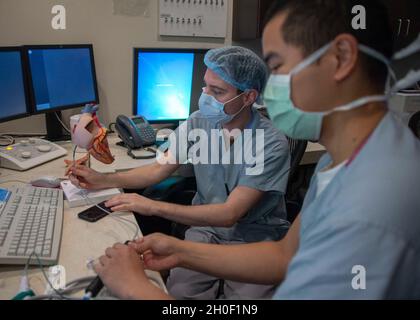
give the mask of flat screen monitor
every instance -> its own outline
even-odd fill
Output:
[[[151,123],[175,123],[187,119],[191,113],[198,109],[198,103],[204,84],[204,77],[206,69],[204,62],[204,56],[208,50],[196,49],[140,49],[136,48],[134,54],[134,94],[133,101],[134,106],[133,114],[137,116],[142,115]]]
[[[79,107],[89,103],[99,103],[93,49],[92,45],[56,45],[54,46],[26,46],[25,49],[28,61],[30,85],[32,96],[33,111],[35,114],[40,113],[45,113]]]
[[[30,110],[29,105],[28,94],[25,71],[23,57],[23,53],[20,48],[10,47],[4,48],[0,48],[0,122],[4,122],[26,116],[28,115]]]

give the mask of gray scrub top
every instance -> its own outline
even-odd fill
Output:
[[[407,127],[402,124],[393,114],[388,113],[366,143],[354,160],[342,168],[323,192],[316,198],[317,183],[315,174],[305,200],[301,216],[300,246],[288,269],[286,279],[275,294],[274,299],[420,299],[420,142]],[[317,172],[331,163],[331,156],[325,155],[321,160],[317,168]]]
[[[213,157],[219,158],[219,164],[194,164],[194,169],[197,182],[197,192],[193,200],[192,205],[219,204],[225,202],[232,191],[239,186],[243,186],[262,191],[265,193],[262,200],[231,228],[208,227],[196,228],[213,234],[222,242],[253,242],[282,239],[289,227],[287,219],[284,196],[286,192],[290,166],[290,154],[287,138],[272,126],[271,121],[261,116],[257,110],[252,108],[252,120],[247,129],[251,129],[247,136],[242,133],[240,137],[235,139],[235,144],[231,146],[230,159],[226,165],[222,158],[223,150],[225,146],[223,138],[218,140],[218,154],[213,153]],[[219,133],[221,126],[213,125],[198,111],[179,127],[175,133],[179,149],[180,140],[185,139],[192,129],[201,129],[208,134],[208,154],[205,158],[212,159],[212,154],[210,146],[215,132]],[[184,153],[190,160],[193,156],[192,152],[201,157],[201,153],[196,151],[192,146],[200,139],[194,139],[193,142],[189,142]],[[264,155],[259,161],[245,161],[248,153]],[[187,160],[182,151],[178,151],[176,158],[181,164]],[[264,133],[261,143],[256,143],[257,129]],[[242,155],[243,161],[238,164],[233,161],[235,156]],[[180,138],[182,131],[184,138]]]

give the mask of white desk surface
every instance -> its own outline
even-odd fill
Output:
[[[66,200],[64,206],[64,217],[62,238],[58,264],[64,266],[66,271],[66,282],[82,277],[94,275],[93,271],[88,270],[86,263],[89,258],[97,258],[104,254],[106,248],[113,245],[118,242],[123,243],[128,240],[132,239],[135,234],[134,226],[128,223],[124,224],[109,217],[103,219],[96,223],[91,223],[78,219],[77,214],[88,207],[83,207],[70,209]],[[37,177],[44,176],[52,176],[63,177],[65,169],[64,159],[71,159],[71,151],[68,156],[58,159],[26,172],[20,172],[4,169],[0,169],[0,188],[6,188],[16,184],[16,182],[2,183],[3,182],[13,180],[22,180],[26,182]],[[10,299],[17,294],[24,266],[5,266],[0,265],[0,299]],[[43,294],[45,287],[45,281],[39,269],[33,266],[30,270],[30,283],[32,288],[39,294]],[[133,214],[127,212],[124,217],[136,223],[136,221]],[[161,281],[161,277],[157,272],[148,272],[153,278]],[[62,146],[69,150],[71,149],[71,143],[63,143]]]

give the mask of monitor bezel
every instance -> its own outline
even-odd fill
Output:
[[[135,116],[137,115],[138,103],[138,98],[137,100],[138,92],[138,54],[142,52],[147,53],[153,52],[172,53],[186,53],[201,54],[205,55],[210,49],[183,48],[139,48],[137,47],[133,49],[134,55],[134,60],[133,67],[134,65],[133,74],[133,102],[132,115]],[[185,119],[181,119],[159,120],[154,120],[146,119],[152,124],[176,124],[180,122],[187,120]],[[190,101],[189,111],[190,115],[191,113],[192,106]],[[194,83],[192,83],[192,90],[194,86]]]
[[[0,123],[8,122],[10,121],[19,119],[31,116],[30,90],[29,88],[28,81],[28,71],[26,67],[23,48],[20,46],[9,46],[7,47],[0,47],[0,52],[19,52],[20,54],[21,60],[22,74],[24,89],[26,108],[26,112],[25,112],[21,114],[10,116],[11,117],[0,118]]]
[[[100,103],[98,89],[96,70],[94,54],[94,49],[92,44],[63,44],[57,45],[25,45],[23,51],[24,49],[24,58],[27,66],[28,72],[28,77],[30,100],[31,113],[34,115],[45,114],[57,112],[71,109],[80,108],[87,104],[93,103],[98,104]],[[91,67],[92,71],[95,99],[94,101],[88,101],[80,103],[56,107],[52,109],[42,110],[38,111],[37,109],[34,88],[31,69],[29,58],[29,50],[40,50],[50,49],[56,50],[65,49],[89,49],[91,61],[92,61]]]

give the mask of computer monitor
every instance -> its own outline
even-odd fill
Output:
[[[151,123],[155,123],[164,124],[169,123],[176,124],[180,121],[185,120],[189,117],[191,113],[198,109],[198,103],[204,84],[204,77],[206,69],[204,62],[204,57],[207,51],[202,49],[142,49],[136,48],[134,51],[134,81],[133,114],[143,116]]]
[[[27,86],[23,57],[23,53],[20,48],[12,47],[2,47],[0,50],[0,122],[4,122],[26,116],[30,113]]]
[[[33,113],[45,113],[79,107],[89,103],[99,103],[93,49],[92,45],[55,45],[51,46],[26,46],[25,49],[27,57],[29,69],[29,81],[31,90]]]

